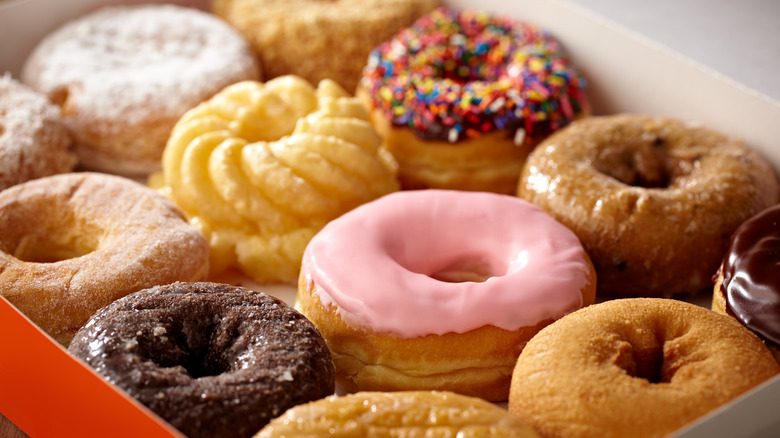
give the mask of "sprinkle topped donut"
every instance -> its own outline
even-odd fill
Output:
[[[394,125],[411,127],[420,138],[447,141],[453,143],[497,130],[508,130],[516,144],[521,144],[565,125],[579,114],[587,112],[587,103],[584,93],[585,80],[571,68],[568,59],[562,56],[560,44],[544,31],[534,26],[507,18],[492,16],[484,12],[462,11],[440,8],[419,20],[391,40],[380,45],[371,53],[361,84],[371,97],[374,107],[384,112]]]

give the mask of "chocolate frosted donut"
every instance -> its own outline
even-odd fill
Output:
[[[294,405],[318,399],[335,392],[334,369],[328,347],[315,327],[297,311],[276,298],[240,287],[213,283],[179,283],[142,290],[125,297],[100,310],[77,334],[69,348],[72,354],[82,359],[110,382],[121,388],[191,438],[221,436],[250,437],[272,419]]]

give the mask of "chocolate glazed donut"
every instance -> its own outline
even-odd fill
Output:
[[[329,349],[317,330],[305,317],[283,302],[263,293],[225,284],[182,282],[143,290],[125,297],[98,311],[76,335],[69,348],[72,354],[82,359],[99,373],[152,410],[189,437],[250,437],[274,417],[295,405],[321,398],[335,391],[334,369]]]

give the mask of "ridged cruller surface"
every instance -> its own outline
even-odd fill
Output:
[[[381,139],[367,121],[367,114],[359,102],[331,80],[322,81],[316,88],[298,76],[284,76],[265,83],[246,81],[227,87],[210,100],[189,111],[175,126],[164,153],[162,178],[153,177],[151,184],[158,187],[181,207],[190,219],[210,240],[212,275],[234,266],[260,283],[295,283],[303,251],[310,238],[326,223],[354,207],[398,189],[395,161],[385,150]]]

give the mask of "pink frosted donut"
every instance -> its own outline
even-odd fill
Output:
[[[304,254],[297,307],[316,324],[333,350],[339,382],[348,390],[440,389],[497,400],[506,399],[510,373],[524,343],[542,327],[568,313],[594,302],[595,274],[589,258],[575,235],[536,206],[512,196],[488,193],[439,190],[397,192],[360,207],[331,222],[311,240]]]

